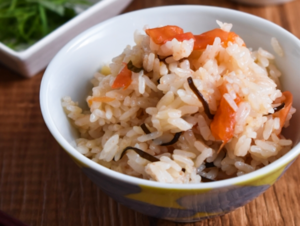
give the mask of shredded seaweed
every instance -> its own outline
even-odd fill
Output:
[[[122,153],[120,157],[121,160],[122,158],[125,154],[127,150],[132,150],[134,151],[143,158],[151,162],[155,162],[160,161],[159,159],[153,156],[152,155],[145,152],[140,149],[139,149],[135,147],[133,147],[129,146],[125,148]]]
[[[285,107],[285,103],[282,103],[282,104],[278,106],[273,108],[274,109],[274,113],[280,111],[282,109]],[[272,115],[273,113],[269,113],[268,115]]]
[[[213,182],[217,180],[214,180],[201,176],[202,179],[201,182]]]
[[[278,112],[279,111],[285,107],[285,103],[282,103],[282,104],[278,106],[273,108],[274,110],[274,112]]]
[[[172,56],[172,55],[165,56],[157,55],[160,61],[165,61],[165,59]]]
[[[187,78],[187,79],[189,86],[194,93],[201,102],[204,108],[204,110],[209,119],[213,119],[214,117],[213,113],[212,115],[209,109],[209,105],[208,104],[201,93],[196,87],[194,84],[193,79],[190,77]]]
[[[283,103],[278,106],[273,108],[274,112],[274,113],[269,113],[263,116],[273,115],[271,114],[273,114],[279,111],[285,107],[285,103]]]
[[[161,144],[160,146],[166,146],[175,144],[179,139],[182,133],[183,132],[179,132],[175,134],[173,139],[169,142]]]
[[[205,165],[206,168],[216,167],[215,166],[213,162],[208,163],[210,162],[206,162]]]
[[[141,127],[145,134],[150,134],[151,133],[147,127],[145,123],[144,123],[139,127]]]
[[[177,132],[179,133],[176,133],[171,141],[166,143],[161,144],[160,146],[166,146],[171,145],[177,142],[182,132]],[[144,123],[139,127],[141,127],[145,134],[149,134],[151,133],[149,129],[147,127],[145,123]]]
[[[142,69],[143,71],[143,68],[139,68],[133,65],[132,61],[129,61],[128,65],[127,63],[127,68],[131,71],[137,73],[139,73]]]

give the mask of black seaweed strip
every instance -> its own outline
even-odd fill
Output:
[[[201,176],[202,179],[201,182],[213,182],[217,180],[215,180],[209,179],[205,177]]]
[[[139,127],[141,127],[145,134],[150,134],[151,133],[145,124],[144,123]]]
[[[274,112],[278,112],[279,111],[285,107],[285,103],[282,103],[282,104],[276,107],[274,107]]]
[[[177,142],[180,137],[180,136],[182,133],[183,132],[179,132],[175,134],[173,139],[169,142],[161,144],[160,146],[166,146],[171,145]]]
[[[282,103],[282,104],[278,106],[273,108],[274,109],[274,113],[279,111],[285,107],[285,103]],[[272,115],[272,113],[267,114],[270,115]]]
[[[165,56],[157,55],[160,61],[165,61],[165,59],[172,56],[173,55]]]
[[[213,162],[208,163],[207,161],[205,164],[206,168],[216,167],[215,166]]]
[[[122,158],[128,149],[129,150],[133,150],[143,158],[144,158],[151,162],[155,162],[160,161],[159,159],[143,151],[142,150],[135,147],[133,147],[129,146],[125,148],[122,153],[120,157],[121,160]]]
[[[213,119],[214,117],[214,115],[210,113],[209,106],[208,104],[201,93],[200,92],[196,87],[193,82],[193,79],[190,77],[187,79],[189,86],[194,93],[201,102],[204,108],[204,110],[209,119]]]

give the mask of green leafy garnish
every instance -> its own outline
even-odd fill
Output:
[[[79,5],[90,5],[91,3],[86,0],[0,0],[0,42],[15,50],[23,50],[36,42],[72,18],[76,15],[75,7]]]

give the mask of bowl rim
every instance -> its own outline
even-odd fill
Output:
[[[78,152],[69,142],[65,140],[56,127],[49,111],[49,107],[47,101],[48,80],[49,81],[53,70],[55,70],[55,61],[71,48],[75,43],[79,44],[80,40],[86,40],[90,34],[95,32],[107,24],[112,22],[124,19],[132,15],[169,10],[175,11],[190,10],[212,10],[216,13],[234,14],[260,23],[263,23],[276,29],[283,33],[300,46],[300,42],[298,38],[278,25],[272,22],[254,15],[230,9],[212,6],[194,5],[174,5],[172,6],[161,6],[138,10],[119,15],[93,26],[74,38],[58,52],[52,60],[44,73],[40,88],[40,105],[43,118],[49,130],[56,140],[71,157],[75,158],[75,160],[81,162],[81,164],[98,172],[108,177],[127,183],[161,189],[178,189],[183,190],[198,189],[208,189],[224,187],[241,184],[263,177],[285,166],[298,156],[300,153],[300,143],[298,143],[286,154],[270,164],[252,172],[241,176],[219,181],[193,184],[172,184],[164,183],[142,179],[120,173],[107,168],[95,162]]]

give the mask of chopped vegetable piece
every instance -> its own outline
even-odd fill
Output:
[[[225,48],[226,47],[227,47],[229,41],[231,42],[235,42],[235,39],[239,36],[233,32],[227,32],[223,30],[218,28],[219,29],[214,29],[210,31],[203,33],[199,35],[194,35],[195,39],[194,48],[194,50],[198,50],[205,49],[207,45],[211,45],[213,44],[216,37],[219,37]]]
[[[226,86],[224,82],[222,85],[218,87],[221,94],[222,95],[219,107],[218,108],[214,118],[210,126],[212,134],[216,140],[220,140],[223,142],[218,151],[219,152],[232,137],[234,132],[234,128],[236,121],[235,122],[236,113],[235,111],[227,101],[224,96],[225,93],[229,93]],[[242,100],[242,98],[238,95],[236,95],[235,102],[238,105]]]
[[[194,35],[190,32],[184,33],[182,28],[175,26],[167,25],[167,26],[150,29],[146,29],[146,33],[153,41],[155,43],[158,45],[160,45],[164,44],[168,41],[170,41],[174,39],[174,38],[181,42],[185,40],[187,40],[194,39]]]
[[[169,142],[161,144],[160,146],[166,146],[175,144],[179,139],[182,133],[183,132],[179,132],[175,134],[173,139]]]
[[[160,161],[159,159],[146,152],[145,152],[142,150],[135,147],[129,147],[131,146],[127,147],[123,150],[123,151],[120,158],[121,160],[122,158],[126,152],[128,150],[132,150],[136,152],[141,157],[151,162],[155,162]]]
[[[157,28],[149,29],[146,30],[146,34],[151,37],[151,38],[156,44],[160,45],[164,44],[168,41],[170,41],[175,38],[179,41],[181,41],[193,39],[195,40],[194,45],[194,50],[201,50],[205,49],[207,45],[212,45],[216,37],[219,37],[224,47],[227,47],[229,41],[230,42],[235,42],[236,38],[240,37],[239,36],[233,32],[227,32],[219,28],[208,31],[199,35],[193,35],[191,32],[183,33],[183,29],[179,28],[180,27],[174,26],[169,25],[167,26]]]
[[[215,117],[213,116],[215,115],[211,114],[208,103],[206,101],[203,96],[194,84],[193,81],[194,80],[190,77],[187,79],[189,86],[194,93],[200,101],[202,104],[204,108],[204,110],[209,119],[213,119]]]
[[[132,73],[128,68],[126,63],[123,63],[124,65],[123,69],[120,72],[117,76],[112,86],[113,89],[122,88],[127,89],[130,84],[131,84],[132,80],[131,75],[132,77]]]
[[[212,45],[216,37],[220,37],[222,43],[228,39],[228,32],[224,31],[223,30],[218,28],[219,29],[214,29],[206,32],[199,35],[194,35],[195,39],[194,48],[194,50],[201,49],[205,49],[207,45]]]
[[[107,75],[111,74],[111,71],[109,66],[107,65],[105,65],[101,68],[100,73],[106,76]]]
[[[225,93],[228,93],[227,86],[226,88],[226,83],[222,83],[222,85],[218,86],[218,89],[222,97]]]
[[[188,33],[179,34],[174,37],[176,39],[181,42],[185,41],[183,40],[187,40],[194,39],[195,41],[194,35],[190,32],[186,32]],[[169,39],[168,41],[170,41]]]
[[[142,69],[143,71],[143,68],[139,68],[133,65],[132,61],[129,61],[128,65],[127,63],[127,68],[131,71],[137,73],[141,71]]]
[[[150,134],[151,133],[147,127],[146,124],[143,123],[141,126],[141,127],[145,134]]]
[[[227,48],[228,42],[230,42],[235,43],[237,38],[239,37],[237,34],[233,32],[229,32],[227,42],[226,40],[225,45]],[[245,46],[245,43],[243,43],[243,46]]]
[[[115,100],[116,99],[112,98],[104,96],[105,97],[93,97],[87,100],[87,101],[89,105],[90,106],[91,106],[93,102],[102,102],[107,103]]]
[[[236,113],[232,108],[231,106],[224,97],[225,96],[222,96],[219,107],[212,122],[210,126],[212,134],[216,140],[222,140],[224,145],[232,138],[234,130]]]
[[[290,91],[286,91],[282,93],[282,97],[275,100],[275,103],[279,102],[280,103],[284,103],[284,107],[280,110],[273,114],[273,117],[279,117],[280,119],[280,129],[278,133],[279,135],[283,127],[286,120],[286,118],[291,108],[293,100],[293,96]],[[284,101],[283,99],[284,97]]]
[[[146,29],[146,33],[156,44],[161,45],[168,41],[173,39],[176,35],[181,34],[183,34],[183,29],[177,26],[175,26],[167,25],[167,26],[155,28],[150,29]]]

